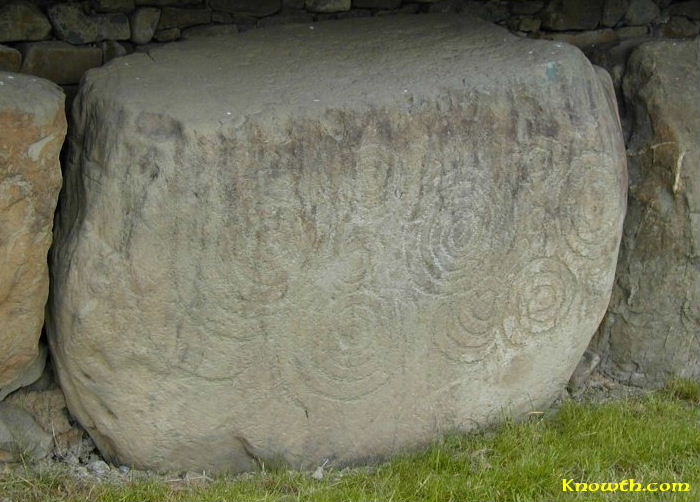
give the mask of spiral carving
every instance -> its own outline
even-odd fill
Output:
[[[462,297],[455,297],[453,302],[446,302],[436,311],[435,320],[437,330],[433,341],[437,347],[447,358],[456,362],[471,363],[477,362],[485,358],[494,347],[500,330],[498,318],[500,307],[500,299],[495,289],[482,289],[477,292],[473,292]]]
[[[620,183],[612,172],[601,172],[596,176],[589,176],[587,172],[594,166],[604,164],[598,156],[587,155],[572,164],[565,204],[566,226],[563,230],[569,247],[578,255],[590,259],[595,259],[611,255],[615,249],[621,216],[624,212],[624,197],[620,196]]]
[[[572,312],[572,307],[577,296],[577,279],[566,264],[551,258],[539,258],[529,263],[518,272],[512,283],[509,314],[504,321],[504,328],[506,336],[514,343],[521,344],[529,337],[544,334],[554,330],[569,318]]]
[[[298,381],[312,394],[320,397],[346,401],[360,399],[376,391],[388,382],[394,372],[403,365],[403,345],[397,325],[398,319],[392,304],[367,293],[352,293],[329,300],[321,312],[315,311],[290,328],[298,332],[292,334],[296,345],[290,362],[294,380]]]
[[[506,247],[511,233],[510,226],[505,217],[499,195],[492,190],[489,183],[475,184],[441,190],[432,197],[423,197],[414,211],[414,219],[408,223],[405,229],[405,252],[407,267],[412,281],[419,290],[426,294],[449,295],[464,292],[474,280],[474,275],[482,271],[488,262]]]

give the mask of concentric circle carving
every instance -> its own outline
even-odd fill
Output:
[[[525,342],[528,337],[544,334],[552,331],[571,318],[573,304],[577,296],[577,279],[566,264],[551,258],[539,258],[530,262],[517,273],[512,283],[509,314],[504,321],[505,334],[512,342],[517,344]]]
[[[499,317],[500,313],[500,299],[496,290],[492,289],[483,289],[461,297],[453,297],[452,301],[446,302],[436,310],[434,343],[445,357],[456,362],[475,363],[485,358],[494,347],[501,329]]]
[[[311,309],[307,316],[301,315],[300,322],[289,325],[294,346],[291,364],[292,378],[299,382],[291,388],[298,388],[300,383],[312,395],[339,400],[358,400],[380,389],[404,363],[403,351],[404,345],[398,325],[398,317],[391,302],[366,293],[353,293],[330,299],[320,311]]]
[[[404,242],[407,267],[412,280],[418,289],[427,294],[448,295],[466,292],[475,281],[476,275],[484,271],[486,265],[507,246],[511,235],[511,229],[504,212],[504,207],[497,193],[486,182],[481,185],[473,184],[441,190],[431,197],[424,197],[415,208],[413,218],[405,227]]]

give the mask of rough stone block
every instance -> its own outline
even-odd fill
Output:
[[[589,0],[585,1],[575,0],[552,0],[542,14],[542,24],[543,28],[556,31],[579,30],[588,30],[595,29],[601,21],[604,0]]]
[[[282,7],[281,0],[209,0],[209,7],[215,10],[236,14],[245,14],[257,17],[269,16],[279,11]]]
[[[51,30],[51,25],[46,17],[39,8],[27,1],[16,1],[0,6],[0,42],[44,40],[50,36]]]
[[[346,11],[350,10],[351,6],[351,0],[306,0],[305,5],[306,9],[311,12],[322,13],[332,13]]]
[[[565,44],[516,38],[500,27],[466,17],[421,15],[371,18],[253,30],[232,37],[181,42],[123,58],[87,74],[76,102],[76,127],[66,171],[66,194],[57,224],[49,337],[69,407],[109,459],[134,466],[165,470],[241,471],[274,461],[307,468],[328,459],[339,465],[376,458],[435,439],[441,433],[488,423],[505,413],[520,414],[546,405],[561,394],[608,306],[626,201],[625,155],[609,76],[594,69],[579,50]]]
[[[0,399],[21,385],[29,384],[41,374],[45,353],[39,346],[49,285],[47,265],[47,253],[52,240],[53,215],[61,184],[61,173],[58,157],[66,131],[66,122],[63,107],[63,94],[57,86],[38,78],[0,71],[0,203],[0,282],[0,393]]]
[[[103,61],[102,51],[99,47],[83,46],[76,46],[60,41],[46,41],[21,44],[19,48],[23,55],[22,73],[27,73],[47,79],[59,84],[74,84],[79,83],[82,76],[89,69],[100,66]]]
[[[17,50],[13,48],[2,45],[0,45],[0,71],[9,72],[17,72],[21,65],[21,53]]]
[[[107,40],[128,40],[131,36],[128,16],[120,13],[112,14],[105,14],[87,15],[78,3],[59,3],[48,8],[48,14],[57,37],[62,40],[72,44],[85,44]]]
[[[130,18],[131,32],[131,41],[137,44],[147,44],[152,40],[159,22],[161,13],[160,9],[151,7],[140,8],[133,12]]]
[[[157,28],[158,31],[174,28],[182,29],[187,27],[211,23],[211,10],[207,8],[196,9],[192,8],[165,7],[161,10],[161,14]]]
[[[624,97],[632,125],[632,135],[629,141],[630,197],[612,301],[602,326],[596,351],[605,356],[602,365],[609,375],[635,385],[657,387],[676,376],[697,379],[700,375],[700,291],[698,225],[700,221],[700,114],[700,70],[698,66],[698,40],[692,41],[658,41],[641,44],[629,58],[623,82]]]

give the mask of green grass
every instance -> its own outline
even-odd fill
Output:
[[[471,435],[457,434],[447,436],[426,450],[397,457],[375,468],[361,468],[327,472],[323,480],[315,480],[309,474],[280,470],[236,477],[222,477],[209,482],[192,483],[158,478],[118,484],[81,482],[64,474],[39,474],[20,469],[0,475],[0,498],[15,501],[82,500],[105,501],[298,501],[511,501],[645,501],[649,500],[698,501],[700,492],[700,437],[698,429],[698,383],[686,381],[676,381],[663,390],[649,395],[601,404],[568,402],[552,417],[531,419],[521,422],[508,421],[496,428]],[[572,478],[579,482],[614,482],[633,478],[642,483],[683,482],[691,484],[691,492],[650,492],[562,493],[562,478]]]

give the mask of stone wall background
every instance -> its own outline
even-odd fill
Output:
[[[74,94],[83,73],[116,57],[136,51],[148,50],[151,45],[184,39],[236,32],[280,24],[315,22],[352,17],[431,13],[461,13],[475,15],[504,26],[523,37],[542,38],[564,41],[578,46],[597,63],[607,68],[618,86],[621,78],[619,63],[640,40],[651,38],[680,38],[697,36],[700,28],[700,1],[646,0],[429,0],[412,1],[392,0],[88,0],[81,2],[53,2],[49,0],[3,0],[0,4],[0,70],[27,73],[49,79],[63,86],[69,98]],[[612,45],[620,46],[611,56],[608,50]]]

